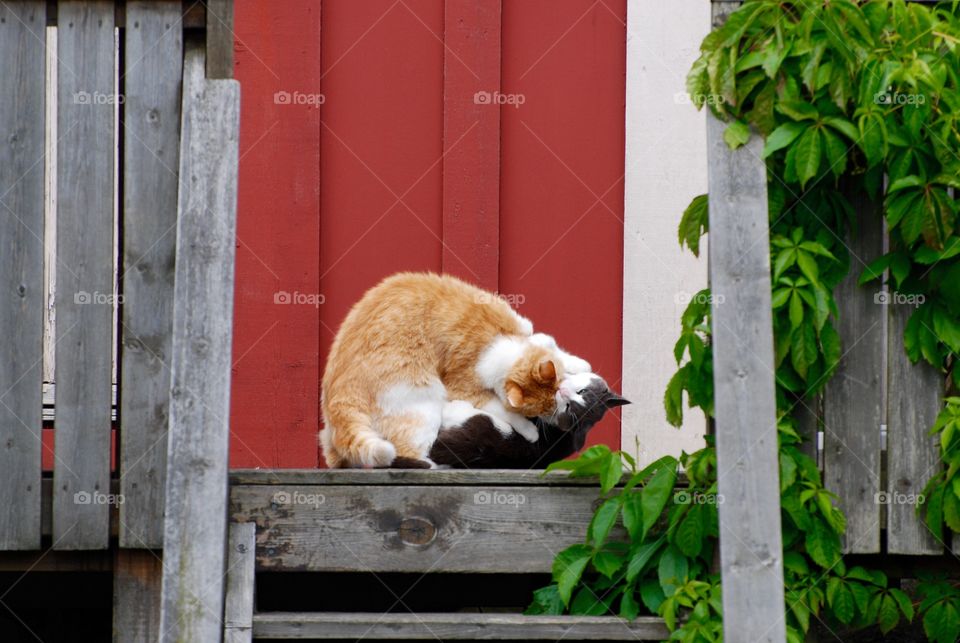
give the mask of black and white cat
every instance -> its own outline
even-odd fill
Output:
[[[494,426],[491,416],[481,414],[473,415],[456,427],[442,429],[431,449],[429,456],[434,463],[454,468],[478,469],[487,468],[518,469],[539,469],[579,451],[584,445],[588,433],[609,409],[631,403],[612,391],[601,377],[592,373],[584,373],[573,377],[563,383],[576,389],[565,411],[556,416],[555,424],[538,418],[534,419],[540,437],[533,443],[515,432],[508,435]]]

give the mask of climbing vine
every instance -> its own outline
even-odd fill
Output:
[[[687,90],[697,108],[706,107],[727,123],[723,138],[732,149],[745,144],[756,131],[766,139],[762,155],[767,165],[787,632],[790,641],[802,641],[814,617],[832,626],[877,627],[885,633],[918,615],[930,641],[954,641],[960,633],[960,590],[942,578],[928,576],[918,585],[916,602],[878,571],[846,566],[840,554],[845,518],[824,486],[815,462],[804,451],[796,415],[831,378],[844,350],[834,323],[839,314],[833,293],[852,269],[863,287],[887,286],[879,301],[913,306],[903,337],[903,347],[912,362],[925,361],[943,373],[950,389],[960,385],[960,241],[956,224],[959,207],[952,191],[960,187],[960,1],[924,5],[895,0],[748,0],[705,39],[687,80]],[[603,498],[583,542],[565,550],[555,559],[552,584],[536,592],[531,613],[617,614],[630,619],[642,613],[661,614],[676,641],[721,641],[721,589],[714,559],[717,532],[716,452],[709,446],[678,461],[667,457],[639,471],[628,454],[594,446],[575,460],[552,465],[576,475],[600,475]],[[678,367],[663,400],[669,422],[680,425],[685,402],[713,416],[710,292],[695,295],[683,314],[675,354]],[[960,397],[948,397],[931,433],[939,436],[944,467],[928,481],[922,513],[931,531],[943,540],[945,528],[960,531]],[[858,234],[851,199],[861,195],[882,204],[890,251],[863,268],[843,241]],[[708,198],[696,196],[681,217],[678,240],[696,255],[708,227]],[[683,466],[688,486],[674,491],[678,465]],[[631,477],[624,487],[615,486],[624,466]],[[610,538],[621,523],[627,538]]]

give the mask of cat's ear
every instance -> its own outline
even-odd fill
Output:
[[[631,404],[631,402],[625,398],[613,392],[609,392],[604,400],[604,405],[608,408],[613,408],[629,404]]]
[[[515,408],[520,408],[523,404],[524,396],[522,388],[515,382],[511,381],[507,381],[505,387],[506,394],[508,403]]]
[[[557,379],[556,367],[552,360],[546,359],[539,362],[535,376],[538,381],[544,383],[551,383]]]

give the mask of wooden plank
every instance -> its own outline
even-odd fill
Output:
[[[229,542],[226,598],[225,596],[224,643],[249,643],[252,639],[252,621],[255,604],[254,600],[255,552],[255,523],[232,523],[229,527]]]
[[[640,617],[631,622],[614,617],[568,616],[528,616],[519,614],[467,613],[376,614],[378,613],[279,613],[257,614],[254,618],[254,636],[259,639],[340,639],[349,640],[374,639],[489,640],[625,640],[656,641],[665,639],[670,635],[661,618]]]
[[[235,53],[235,71],[244,93],[240,147],[244,152],[238,183],[238,238],[243,240],[236,259],[237,300],[234,327],[235,364],[232,376],[231,467],[321,467],[317,436],[320,419],[321,337],[329,343],[342,318],[321,326],[321,315],[334,298],[320,283],[321,115],[338,133],[352,138],[352,130],[342,131],[330,118],[320,90],[338,92],[322,76],[321,59],[328,31],[321,32],[321,14],[328,8],[319,0],[296,4],[268,5],[241,1],[235,5],[236,38],[244,43]],[[384,43],[376,38],[358,43],[359,48],[342,61],[367,60],[362,47]],[[347,111],[359,108],[367,98],[340,96]],[[352,29],[345,20],[331,19],[325,26]],[[324,254],[340,257],[347,246],[331,249],[324,246]],[[366,277],[346,280],[362,290],[367,287]],[[407,33],[381,25],[382,35]],[[357,73],[349,75],[352,82],[373,78]],[[330,193],[331,181],[323,183],[324,194]],[[348,13],[359,4],[342,5]],[[432,140],[439,151],[439,131]],[[359,216],[362,205],[352,212]],[[301,305],[306,300],[318,305]]]
[[[724,123],[707,114],[710,245],[710,276],[713,298],[714,375],[718,492],[726,501],[719,506],[721,564],[723,586],[724,632],[729,641],[783,641],[785,636],[776,407],[775,399],[766,167],[760,157],[764,140],[755,133],[744,147],[732,152],[723,139]]]
[[[0,482],[0,550],[39,549],[41,530],[41,410],[44,286],[43,272],[44,172],[45,2],[35,1],[0,5],[0,59],[7,61],[8,70],[0,76],[0,128],[5,144],[0,147],[0,290],[4,295],[0,311],[0,366]]]
[[[501,38],[501,0],[446,0],[444,4],[444,96],[443,219],[443,241],[442,268],[445,273],[453,274],[494,292],[499,290],[500,111],[496,98],[500,92]]]
[[[934,423],[943,403],[944,377],[939,371],[922,360],[917,364],[911,363],[903,348],[903,334],[907,321],[915,309],[911,306],[900,304],[888,297],[888,393],[886,410],[887,420],[887,494],[884,499],[887,513],[887,552],[893,554],[916,554],[937,555],[943,553],[944,543],[938,542],[916,514],[917,501],[930,474],[940,467],[939,442],[935,436],[928,436],[927,432]]]
[[[862,268],[883,254],[883,222],[876,205],[860,194],[847,194],[856,212],[857,230],[846,239],[850,253],[851,271],[834,292],[840,314],[835,324],[841,339],[843,353],[835,374],[827,384],[824,393],[824,479],[827,488],[839,496],[839,506],[848,518],[843,551],[850,553],[874,553],[880,551],[880,508],[876,495],[882,490],[880,471],[881,437],[880,428],[883,421],[883,381],[885,366],[885,307],[876,303],[873,289],[858,287],[857,282]]]
[[[159,553],[147,550],[135,550],[117,549],[114,553],[113,626],[113,643],[150,643],[159,639],[160,604],[162,565]]]
[[[596,487],[366,486],[353,486],[245,485],[231,488],[231,520],[257,522],[257,569],[310,571],[499,572],[507,573],[548,572],[557,551],[582,540],[598,499]]]
[[[46,382],[43,384],[42,397],[43,409],[42,418],[44,422],[52,422],[55,418],[55,407],[56,385],[52,382]],[[117,384],[111,385],[111,420],[117,420],[117,415],[116,405],[117,401]],[[53,341],[51,338],[50,345],[51,352],[53,348]],[[47,348],[45,345],[45,360]],[[49,308],[53,309],[52,302]]]
[[[120,547],[162,548],[163,508],[170,387],[169,359],[171,352],[176,241],[177,183],[183,36],[177,25],[181,9],[180,0],[151,1],[131,0],[126,7],[127,20],[125,57],[124,188],[123,218],[124,224],[123,271],[124,299],[122,327],[121,410],[120,480],[124,503],[120,505],[121,522]]]
[[[578,486],[599,487],[597,477],[570,477],[569,472],[557,471],[546,473],[542,470],[469,470],[445,469],[429,470],[395,469],[233,469],[229,472],[231,485],[391,485],[425,485],[510,486],[524,485],[537,486]],[[677,484],[685,484],[685,478],[682,473]],[[621,483],[627,480],[629,476],[625,475]]]
[[[206,21],[206,8],[203,2],[196,0],[181,0],[181,18],[180,23],[183,29],[200,30],[205,29]],[[57,0],[47,0],[47,26],[57,26]],[[125,2],[117,2],[115,9],[115,22],[117,28],[126,28]]]
[[[203,49],[189,46],[184,61],[180,167],[170,421],[168,448],[164,544],[165,557],[161,619],[162,641],[196,640],[215,641],[221,637],[227,525],[226,521],[229,415],[239,118],[239,85],[235,80],[205,80]]]
[[[55,489],[53,527],[56,549],[104,549],[108,543],[108,505],[104,498],[108,487],[110,468],[110,419],[113,294],[113,255],[115,84],[114,2],[106,0],[87,0],[65,3],[59,7],[58,50],[60,62],[58,69],[58,183],[57,242],[57,337],[55,378],[57,385]]]
[[[226,79],[233,78],[233,56],[234,34],[233,27],[234,23],[233,0],[206,0],[206,77],[212,79]]]

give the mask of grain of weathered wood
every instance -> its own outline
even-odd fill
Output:
[[[451,469],[429,470],[395,469],[279,469],[270,470],[250,469],[235,469],[230,471],[230,480],[232,485],[271,485],[275,484],[294,485],[387,485],[391,484],[428,485],[508,486],[523,485],[546,486],[598,486],[598,480],[594,477],[572,478],[567,472],[557,471],[544,474],[543,470],[473,470]]]
[[[841,339],[843,354],[835,373],[824,389],[824,477],[827,488],[839,496],[839,504],[847,519],[843,551],[855,553],[880,552],[880,507],[876,496],[881,490],[880,462],[883,403],[882,379],[884,375],[886,312],[874,288],[857,286],[857,281],[863,267],[883,254],[883,222],[877,207],[863,194],[849,193],[848,197],[856,211],[856,230],[847,238],[851,267],[850,272],[834,291],[840,314],[835,324]]]
[[[162,569],[160,554],[147,550],[138,550],[117,549],[114,553],[113,624],[113,643],[151,643],[159,639],[160,604]]]
[[[224,643],[249,643],[252,639],[252,624],[254,605],[255,543],[255,523],[232,523],[229,527],[229,540],[227,582],[224,619]]]
[[[53,528],[56,549],[104,549],[108,543],[108,506],[105,499],[109,480],[112,365],[114,182],[115,73],[114,2],[105,0],[86,0],[59,5],[58,125],[57,164],[58,179],[57,246],[57,335],[55,376],[57,384],[55,486]]]
[[[151,1],[131,0],[127,5],[124,129],[124,239],[123,260],[124,304],[121,330],[122,390],[120,463],[122,503],[120,547],[162,548],[164,495],[170,386],[170,368],[176,239],[177,187],[183,36],[177,24],[182,6],[179,0]]]
[[[203,48],[187,46],[184,63],[178,216],[170,422],[164,531],[165,557],[161,619],[162,641],[216,641],[221,637],[225,560],[229,415],[239,118],[239,84],[232,80],[205,80]]]
[[[764,140],[755,133],[744,147],[732,152],[723,140],[725,124],[708,113],[708,168],[710,239],[710,278],[713,298],[714,380],[719,494],[725,499],[719,510],[725,637],[732,641],[783,641],[785,636],[776,407],[774,381],[766,166],[760,158]]]
[[[450,572],[501,572],[506,573],[549,572],[555,554],[567,546],[582,541],[598,499],[595,487],[396,486],[359,486],[244,485],[231,487],[231,520],[257,522],[257,567],[264,570]]]
[[[201,0],[181,0],[181,18],[180,23],[183,29],[196,30],[204,30],[206,23],[206,6]],[[116,26],[121,29],[126,27],[126,18],[125,3],[121,1],[116,3],[115,14]],[[47,26],[57,26],[57,0],[47,0],[48,4],[47,21]]]
[[[206,76],[211,79],[225,79],[233,77],[233,50],[234,38],[233,25],[234,21],[233,8],[233,0],[206,0]]]
[[[403,614],[351,613],[270,613],[254,615],[254,636],[260,639],[340,639],[349,640],[372,639],[489,640],[621,640],[654,641],[666,639],[669,634],[661,618],[640,617],[631,622],[615,617],[566,616],[527,616],[519,614],[437,613]]]
[[[0,77],[0,192],[0,334],[5,340],[0,345],[0,504],[0,550],[39,549],[41,529],[41,430],[42,344],[44,293],[43,266],[44,194],[44,170],[45,2],[35,1],[0,5],[0,57],[8,67]]]
[[[903,348],[903,332],[907,321],[914,310],[913,306],[891,303],[888,307],[888,394],[886,411],[887,415],[887,553],[938,555],[943,553],[944,543],[937,542],[916,512],[917,500],[930,476],[942,466],[939,456],[939,444],[936,436],[928,436],[927,432],[934,423],[943,403],[944,381],[943,375],[923,360],[916,364],[911,363]]]

